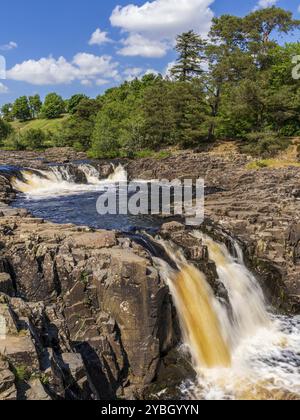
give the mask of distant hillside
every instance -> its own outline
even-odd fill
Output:
[[[24,132],[30,129],[40,129],[46,131],[56,132],[60,127],[62,124],[69,117],[66,115],[60,118],[51,120],[47,119],[39,119],[23,122],[16,121],[11,123],[11,124],[15,130],[19,131]]]

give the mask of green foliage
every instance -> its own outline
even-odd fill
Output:
[[[26,96],[21,96],[23,97],[18,98],[13,105],[12,112],[13,116],[17,119],[21,121],[31,120],[32,116],[31,111],[28,99]]]
[[[43,105],[41,109],[41,112],[44,118],[51,119],[60,118],[65,111],[65,105],[64,101],[61,96],[55,93],[51,93],[46,96],[46,97]]]
[[[13,110],[13,104],[9,103],[5,104],[1,107],[1,112],[3,120],[9,122],[13,121],[13,117],[14,118],[12,110]]]
[[[201,53],[205,45],[204,41],[192,30],[182,34],[177,37],[177,41],[176,50],[179,55],[176,65],[171,69],[171,73],[175,78],[177,80],[185,82],[190,81],[196,76],[197,76],[203,72],[201,65]]]
[[[81,94],[73,95],[67,102],[54,93],[48,95],[43,106],[38,95],[29,98],[21,97],[12,105],[8,104],[2,108],[2,118],[9,121],[13,118],[26,122],[12,122],[16,131],[22,126],[21,133],[1,133],[5,147],[26,148],[39,148],[48,145],[71,146],[77,150],[88,151],[89,155],[96,158],[137,157],[149,157],[160,156],[160,151],[170,148],[199,148],[207,142],[212,142],[216,138],[241,140],[241,150],[254,155],[271,156],[287,147],[286,137],[300,136],[300,84],[292,76],[293,64],[292,57],[300,55],[300,42],[279,46],[277,34],[287,34],[300,27],[300,21],[294,20],[291,12],[276,7],[272,7],[252,12],[244,17],[225,15],[213,19],[211,30],[205,40],[193,31],[186,32],[178,36],[176,48],[179,58],[171,71],[172,79],[150,74],[110,89],[95,99],[90,99]],[[31,126],[29,119],[42,115],[49,120],[61,116],[67,110],[70,116],[42,139],[40,132],[31,133],[24,140],[23,131],[31,128],[48,130],[48,126]]]
[[[12,131],[10,135],[4,140],[3,144],[5,149],[12,150],[40,150],[46,147],[47,135],[45,131],[38,129],[30,129],[23,132],[18,131]]]
[[[242,152],[249,154],[253,156],[267,157],[271,157],[275,155],[279,152],[285,150],[289,147],[291,143],[289,139],[280,138],[273,133],[268,133],[264,132],[262,133],[253,133],[249,134],[247,140],[241,147]]]
[[[29,150],[38,150],[43,148],[45,144],[46,140],[46,134],[43,130],[37,129],[31,129],[24,132],[24,133],[20,135],[20,141],[24,148],[24,149]]]
[[[109,89],[103,96],[97,99],[101,105],[101,109],[96,118],[92,139],[91,156],[96,157],[105,157],[132,156],[134,152],[144,147],[145,143],[145,136],[143,108],[143,102],[144,94],[147,89],[161,80],[160,76],[148,75],[139,80],[135,80],[131,82],[126,82],[118,88]]]
[[[8,136],[11,135],[11,134],[13,130],[10,124],[5,121],[4,120],[0,118],[0,144],[7,139]]]
[[[91,145],[92,134],[94,130],[95,122],[95,118],[101,107],[101,106],[97,100],[82,98],[76,106],[76,111],[67,119],[63,123],[60,129],[56,134],[55,139],[56,146],[67,146],[74,147],[78,151],[85,151],[89,149]]]
[[[37,94],[33,96],[29,96],[28,100],[31,111],[31,114],[32,118],[37,118],[39,114],[41,111],[42,106],[42,102],[40,96]]]
[[[17,383],[21,383],[29,381],[31,377],[31,374],[29,368],[25,365],[21,365],[17,366],[13,366],[13,370],[15,377],[15,379]]]
[[[88,98],[86,95],[82,94],[74,94],[68,101],[67,106],[66,108],[68,113],[73,114],[75,114],[77,110],[78,106],[83,100],[87,100]]]

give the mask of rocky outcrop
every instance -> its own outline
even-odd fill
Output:
[[[141,243],[114,232],[96,231],[87,228],[53,224],[33,218],[24,210],[9,208],[14,193],[8,180],[0,175],[0,399],[26,399],[30,400],[65,399],[77,400],[151,397],[167,388],[174,391],[170,398],[176,396],[176,388],[183,379],[194,375],[188,360],[181,360],[176,350],[180,337],[176,314],[168,290],[155,267],[151,255]],[[206,211],[207,221],[202,228],[218,239],[226,241],[226,231],[240,240],[244,247],[248,262],[256,270],[277,306],[300,312],[299,274],[300,270],[299,201],[298,187],[300,179],[299,171],[294,168],[275,170],[250,171],[246,169],[247,158],[237,154],[225,159],[218,155],[185,153],[162,161],[144,160],[127,163],[130,177],[157,178],[191,178],[204,177],[208,186],[217,187],[206,199]],[[173,223],[162,226],[161,236],[181,247],[186,257],[204,272],[216,294],[226,300],[226,292],[217,279],[215,266],[209,259],[206,247],[197,241],[182,224]],[[34,153],[26,166],[37,167],[46,165],[47,159],[40,163]],[[5,164],[23,162],[20,154],[9,159],[7,154]],[[109,174],[112,166],[101,161],[101,168]]]
[[[65,147],[66,148],[54,148],[48,149],[44,152],[24,151],[6,151],[0,150],[0,166],[5,166],[28,167],[38,169],[43,169],[47,164],[52,163],[61,164],[68,163],[74,161],[82,161],[87,159],[86,153],[80,152],[76,152],[74,149]]]
[[[206,187],[218,187],[216,191],[212,188],[208,188],[209,193],[206,198],[205,205],[206,218],[214,224],[214,228],[209,229],[211,235],[218,230],[217,226],[240,241],[248,258],[248,265],[257,272],[271,301],[276,305],[300,314],[300,246],[299,235],[300,213],[300,172],[298,167],[286,167],[277,169],[265,168],[258,170],[247,169],[247,165],[252,159],[234,152],[228,154],[206,153],[192,153],[186,152],[162,160],[148,159],[142,159],[129,163],[128,170],[131,177],[149,179],[204,178]]]
[[[5,321],[5,333],[0,342],[0,352],[15,379],[18,398],[29,399],[112,399],[117,397],[138,398],[155,378],[163,356],[176,346],[179,338],[174,311],[168,290],[153,265],[151,257],[141,246],[113,232],[97,231],[69,226],[59,226],[34,219],[27,215],[16,215],[14,211],[7,209],[6,215],[0,218],[0,241],[2,250],[0,256],[0,286],[2,293],[0,315]]]

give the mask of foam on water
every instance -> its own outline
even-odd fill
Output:
[[[197,382],[184,383],[181,388],[183,398],[216,400],[225,399],[252,400],[275,400],[300,399],[300,317],[287,317],[275,315],[268,312],[263,293],[256,279],[244,264],[242,251],[238,244],[234,244],[237,255],[236,259],[231,255],[225,246],[198,232],[193,235],[208,247],[210,259],[215,262],[219,278],[227,290],[231,309],[229,312],[225,305],[213,295],[209,285],[205,283],[205,276],[194,267],[188,264],[182,253],[168,242],[160,240],[169,256],[175,260],[180,272],[179,276],[162,260],[157,260],[157,264],[163,277],[169,285],[179,316],[185,344],[189,349],[197,375]],[[203,358],[203,354],[199,354],[199,345],[205,345],[204,354],[209,351],[208,358]],[[204,302],[208,302],[215,315],[211,315]],[[227,348],[230,354],[230,363],[226,363],[227,357]]]

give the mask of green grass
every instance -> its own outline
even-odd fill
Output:
[[[289,161],[277,159],[266,159],[264,160],[257,160],[248,164],[246,169],[253,170],[268,168],[277,169],[287,167],[300,167],[300,163],[295,161]]]
[[[13,367],[13,369],[15,377],[17,383],[20,383],[25,382],[29,380],[31,376],[30,372],[27,366],[23,365],[18,365],[20,366]]]
[[[13,128],[17,131],[24,132],[30,129],[40,129],[44,131],[49,131],[53,133],[57,132],[60,127],[65,120],[69,117],[67,116],[63,116],[63,117],[51,120],[45,119],[39,119],[23,122],[16,121],[12,123],[11,124]]]

